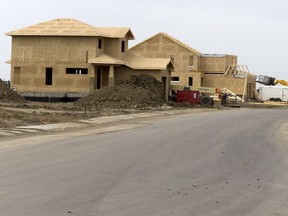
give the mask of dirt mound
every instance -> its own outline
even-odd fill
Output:
[[[128,80],[122,80],[116,83],[115,86],[108,87],[104,87],[85,97],[77,101],[76,104],[80,106],[88,105],[89,106],[98,106],[102,108],[114,109],[129,108],[144,108],[161,106],[165,103],[164,94],[164,87],[162,83],[155,78],[149,75],[142,74],[136,77],[132,77]]]
[[[20,95],[17,92],[10,89],[8,85],[6,84],[0,79],[0,102],[13,103],[22,103],[27,101]]]

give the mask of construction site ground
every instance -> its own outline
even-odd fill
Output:
[[[181,106],[173,106],[163,105],[162,107],[145,109],[101,109],[96,107],[78,106],[73,103],[51,103],[30,102],[26,103],[0,103],[0,139],[22,136],[33,135],[36,133],[54,133],[61,132],[65,130],[86,129],[93,127],[99,127],[99,133],[107,131],[107,127],[112,130],[115,125],[121,124],[126,125],[116,129],[124,129],[130,124],[122,124],[132,122],[154,118],[167,118],[168,116],[185,114],[191,112],[201,112],[222,111],[234,109],[264,109],[288,109],[288,103],[282,102],[265,102],[261,103],[257,102],[246,102],[239,105],[241,106],[221,106],[220,102],[216,102],[213,107],[191,106],[185,104]]]
[[[86,96],[75,102],[67,103],[50,103],[30,102],[26,100],[13,89],[0,80],[0,138],[14,137],[22,135],[29,135],[37,133],[60,132],[64,130],[72,130],[93,127],[102,127],[101,132],[104,126],[108,126],[113,128],[115,124],[131,121],[136,121],[146,119],[164,118],[168,116],[184,114],[188,112],[196,112],[219,111],[236,108],[267,108],[288,109],[288,103],[274,102],[251,102],[239,103],[239,101],[228,102],[227,106],[222,106],[220,101],[216,101],[214,106],[206,107],[198,105],[193,106],[186,103],[181,104],[172,102],[165,104],[164,93],[164,87],[162,83],[155,78],[146,74],[141,74],[135,77],[133,75],[130,79],[122,80],[111,86],[107,86],[100,89],[91,94]]]

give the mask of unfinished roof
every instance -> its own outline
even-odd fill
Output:
[[[147,39],[136,45],[130,48],[133,49],[135,47],[136,47],[154,38],[155,37],[159,36],[163,36],[169,39],[179,45],[199,55],[202,53],[198,51],[199,50],[194,49],[187,45],[175,38],[165,33],[161,32]]]
[[[130,59],[130,60],[125,62],[127,66],[133,69],[144,70],[166,70],[168,66],[172,71],[173,67],[173,66],[170,58],[143,58],[141,59]]]
[[[127,53],[124,58],[125,60],[125,64],[129,67],[133,69],[137,69],[142,70],[140,69],[147,70],[165,70],[168,68],[172,70],[174,69],[173,65],[170,58],[146,58],[139,55],[131,51]]]
[[[90,58],[87,62],[93,64],[114,65],[124,65],[133,69],[144,70],[165,70],[168,68],[167,67],[172,70],[173,70],[173,65],[170,58],[146,58],[132,52],[129,52],[125,55],[124,60],[121,60],[105,54],[101,54],[95,58]]]
[[[201,57],[205,57],[214,58],[226,57],[228,55],[222,54],[201,54]]]
[[[105,54],[100,54],[100,55],[94,58],[92,58],[88,59],[88,63],[97,64],[101,64],[118,65],[124,65],[125,63],[121,60],[118,59]]]
[[[126,36],[130,39],[134,39],[134,36],[129,27],[95,27],[79,21],[75,19],[53,19],[55,20],[48,21],[24,28],[6,33],[6,35],[11,36],[94,36],[112,38],[125,38]]]

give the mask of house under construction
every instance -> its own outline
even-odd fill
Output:
[[[144,57],[128,50],[128,42],[135,38],[129,27],[95,27],[84,23],[74,19],[57,19],[31,26],[19,30],[11,31],[5,35],[12,36],[12,56],[9,62],[11,65],[11,86],[21,95],[31,100],[44,100],[55,101],[79,98],[105,86],[113,85],[116,81],[129,78],[131,76],[143,73],[151,75],[163,82],[165,89],[165,95],[168,99],[168,91],[170,80],[170,74],[173,69],[173,65],[170,58],[154,58]]]
[[[249,73],[248,68],[237,64],[237,55],[204,54],[194,49],[174,38],[164,33],[160,33],[148,39],[129,49],[129,41],[135,39],[131,29],[127,27],[95,27],[74,19],[56,19],[41,23],[6,33],[12,37],[12,53],[10,62],[11,66],[11,87],[23,96],[31,100],[56,100],[80,98],[105,86],[113,85],[116,81],[129,78],[131,76],[143,73],[152,75],[164,84],[166,100],[168,96],[170,83],[192,86],[226,88],[239,95],[252,98],[256,87],[253,75]]]
[[[155,58],[171,58],[174,66],[174,70],[171,74],[171,83],[188,86],[209,87],[218,88],[220,89],[225,88],[230,90],[240,96],[244,96],[246,98],[253,98],[256,87],[254,75],[250,73],[246,65],[237,65],[237,56],[233,55],[219,54],[204,54],[187,45],[165,33],[159,33],[136,45],[129,49],[146,57]]]

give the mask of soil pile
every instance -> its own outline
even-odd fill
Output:
[[[20,95],[17,92],[10,89],[8,85],[6,84],[0,79],[0,102],[10,103],[22,103],[27,101]]]
[[[149,75],[142,74],[138,76],[132,77],[128,80],[122,80],[116,83],[115,86],[108,87],[104,87],[101,89],[94,92],[94,93],[82,98],[76,102],[77,105],[82,106],[88,105],[89,106],[95,106],[103,108],[113,109],[134,108],[140,108],[157,107],[162,105],[165,103],[164,94],[164,87],[162,83],[155,78]]]

